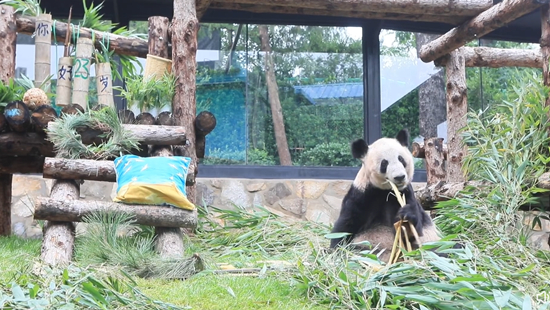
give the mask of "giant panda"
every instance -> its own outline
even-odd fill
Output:
[[[358,243],[366,240],[373,246],[378,246],[379,259],[387,263],[389,258],[395,237],[394,223],[401,219],[405,219],[412,223],[416,229],[421,243],[440,240],[436,227],[415,196],[412,184],[414,169],[413,157],[408,148],[409,142],[409,134],[406,129],[402,129],[395,138],[380,138],[369,146],[362,138],[352,142],[351,149],[353,157],[362,160],[362,165],[348,192],[343,199],[339,216],[333,226],[332,233],[351,233],[347,237],[331,239],[330,247],[333,248],[350,243]],[[394,195],[391,185],[387,180],[391,180],[405,196],[406,205],[402,208]],[[413,237],[409,237],[413,246],[419,244]]]

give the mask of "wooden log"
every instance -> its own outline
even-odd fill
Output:
[[[131,124],[135,123],[135,117],[133,112],[129,110],[120,110],[118,113],[119,118],[122,123],[125,124]]]
[[[15,78],[15,67],[16,43],[17,33],[15,27],[14,27],[16,19],[14,9],[13,7],[5,5],[0,5],[0,35],[0,46],[2,47],[3,55],[0,59],[0,81],[5,84],[7,84],[9,80]]]
[[[188,145],[174,148],[175,155],[184,156],[191,158],[191,163],[189,169],[189,174],[192,175],[194,180],[198,172],[198,160],[196,152],[196,140],[194,122],[196,115],[196,63],[197,39],[199,24],[196,14],[195,0],[174,0],[174,16],[172,22],[172,71],[177,78],[175,95],[173,99],[172,110],[174,121],[176,126],[182,126],[186,129]],[[195,203],[196,193],[195,182],[188,182],[186,188],[188,198],[191,202]]]
[[[480,38],[494,30],[499,28],[514,20],[535,10],[545,4],[549,3],[550,0],[504,0],[497,4],[468,21],[444,34],[437,39],[425,45],[421,48],[420,55],[421,60],[425,62],[433,61],[453,51],[471,41]]]
[[[430,209],[434,207],[437,202],[445,201],[456,197],[459,192],[463,190],[468,186],[472,186],[478,188],[480,188],[487,185],[487,184],[478,181],[460,182],[453,182],[447,183],[442,181],[429,185],[422,187],[415,191],[415,195],[425,210],[426,209]]]
[[[0,133],[1,133],[8,130],[9,128],[7,121],[4,115],[5,114],[0,114]]]
[[[146,58],[148,46],[147,41],[139,38],[126,37],[119,35],[97,31],[93,31],[93,34],[95,38],[95,47],[100,50],[102,49],[101,44],[103,42],[109,42],[109,50],[113,50],[116,54],[134,56]],[[16,31],[20,33],[31,35],[35,32],[36,17],[26,16],[19,14],[15,14],[14,24],[16,21]],[[67,23],[56,21],[55,26],[55,31],[57,42],[64,42],[68,27]],[[71,35],[82,38],[92,38],[92,29],[74,26],[71,31]]]
[[[457,25],[468,19],[468,17],[462,16],[427,15],[425,14],[401,14],[391,13],[369,12],[365,12],[350,10],[341,11],[337,10],[305,9],[301,8],[280,6],[252,4],[232,3],[227,3],[224,1],[216,1],[211,3],[210,7],[214,9],[228,10],[243,11],[257,13],[297,14],[301,15],[329,16],[367,19],[396,20],[402,20],[445,23],[446,24]]]
[[[54,121],[58,116],[56,110],[52,106],[48,105],[42,105],[33,111],[31,115],[31,123],[35,128],[36,132],[44,132],[50,122]]]
[[[156,237],[155,248],[163,257],[182,257],[184,253],[183,236],[180,228],[160,226],[156,225],[155,230]],[[169,59],[168,40],[162,39],[167,37],[169,32],[169,22],[167,18],[159,17],[151,17],[149,20],[149,47],[148,51],[150,55],[156,56]],[[150,156],[173,156],[173,150],[171,146],[148,145]],[[173,119],[170,114],[167,120],[164,115],[161,119],[160,116],[154,121],[159,122],[171,122],[171,124],[162,124],[165,125],[174,125]]]
[[[519,67],[542,68],[542,55],[540,50],[532,49],[513,49],[484,47],[463,47],[463,51],[466,67],[487,67],[491,68],[510,67]],[[446,66],[447,57],[442,57],[434,61],[435,66]]]
[[[187,136],[186,131],[183,126],[163,126],[151,125],[129,124],[123,124],[122,126],[127,130],[132,132],[134,137],[143,143],[149,144],[170,145],[185,145]],[[95,139],[93,135],[85,133],[86,131],[95,132],[99,134],[104,132],[99,130],[91,129],[78,130],[82,133],[81,134],[92,137],[92,138],[83,139],[83,143],[87,144]],[[47,127],[51,129],[57,124],[54,122],[50,122]]]
[[[0,82],[6,84],[11,80],[15,78],[15,69],[16,41],[17,35],[15,27],[15,12],[14,8],[6,5],[0,5],[0,46],[3,51],[3,55],[0,59]],[[12,174],[0,174],[0,236],[7,236],[11,234],[11,209],[12,187]],[[4,146],[0,144],[0,156],[6,153]]]
[[[462,168],[462,159],[466,152],[466,149],[458,132],[467,125],[467,95],[466,76],[465,61],[462,52],[462,48],[458,48],[449,55],[449,59],[446,66],[447,116],[447,137],[448,141],[447,170],[447,182],[463,182],[465,178]]]
[[[136,118],[136,122],[137,124],[146,125],[154,125],[155,123],[155,117],[151,114],[148,112],[141,112]]]
[[[199,21],[206,12],[210,5],[212,1],[213,0],[196,0],[196,14]]]
[[[51,70],[51,47],[52,35],[51,31],[52,19],[52,14],[41,14],[36,17],[35,36],[35,75],[34,86],[38,88],[45,82],[47,82],[42,89],[46,92],[50,92],[50,83],[46,81],[49,78]]]
[[[109,182],[116,182],[116,172],[113,161],[85,160],[87,159],[66,159],[62,158],[46,157],[43,161],[43,168],[39,171],[43,173],[43,178],[54,179],[70,179],[89,180]]]
[[[298,8],[303,9],[306,15],[309,9],[314,9],[327,11],[362,12],[396,14],[413,14],[428,15],[451,16],[461,16],[472,17],[490,8],[493,4],[493,0],[484,0],[480,1],[472,0],[453,1],[443,0],[395,0],[391,1],[383,0],[341,0],[337,1],[331,0],[319,0],[315,1],[307,0],[271,0],[267,1],[247,0],[224,0],[225,3],[261,5],[267,5]]]
[[[425,158],[425,143],[413,142],[412,145],[412,150],[411,152],[414,158]],[[447,143],[443,143],[442,147],[443,157],[446,160],[448,149]]]
[[[148,18],[148,26],[149,24],[148,33],[148,54],[168,59],[170,58],[168,47],[168,43],[169,29],[170,20],[166,17],[160,16],[152,16]]]
[[[546,4],[541,9],[541,37],[540,42],[542,62],[543,80],[543,84],[548,87],[550,84],[550,21],[550,5]],[[550,106],[550,96],[545,99],[545,106]],[[550,132],[550,129],[547,130]],[[550,111],[549,116],[550,118]]]
[[[171,112],[167,111],[166,111],[159,113],[159,114],[156,119],[155,123],[156,125],[173,126],[174,124],[174,120],[173,120]]]
[[[0,174],[27,174],[42,173],[44,164],[45,158],[44,156],[29,156],[9,157],[0,157]]]
[[[196,140],[196,146],[197,158],[204,158],[205,154],[206,140],[206,135],[214,129],[216,125],[216,118],[211,112],[207,111],[201,111],[195,120]]]
[[[11,210],[12,188],[12,183],[13,175],[0,173],[0,236],[9,236],[11,233]]]
[[[4,110],[4,115],[9,126],[12,131],[17,132],[25,132],[29,129],[30,125],[30,112],[26,104],[21,101],[14,101],[9,103],[8,103]]]
[[[69,104],[64,106],[61,111],[62,114],[72,114],[72,115],[76,114],[80,112],[83,113],[84,111],[84,110],[81,105],[75,103],[71,103]],[[70,94],[69,97],[70,99]]]
[[[192,211],[166,206],[144,205],[132,205],[120,203],[97,201],[73,200],[43,197],[37,197],[35,203],[35,209],[34,218],[38,220],[48,220],[68,222],[81,222],[83,218],[99,211],[117,211],[135,215],[136,224],[160,227],[187,228],[192,228],[196,227],[198,218],[196,210]]]
[[[55,156],[53,144],[45,139],[45,135],[31,132],[21,133],[16,133],[10,132],[8,133],[0,134],[0,153],[0,157],[7,156]]]
[[[444,154],[443,150],[444,146],[443,142],[443,138],[432,138],[424,140],[425,150],[425,162],[427,174],[427,184],[429,185],[438,183],[446,180],[446,174]]]
[[[75,227],[71,220],[47,220],[44,225],[44,234],[41,252],[41,260],[45,263],[51,265],[66,265],[70,263],[72,259],[75,239]],[[51,192],[49,199],[62,201],[67,203],[70,202],[77,203],[80,195],[80,185],[74,180],[55,180]],[[38,219],[35,212],[34,218]]]

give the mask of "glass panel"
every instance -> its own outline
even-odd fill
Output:
[[[284,157],[286,165],[323,166],[343,166],[358,165],[351,156],[349,146],[352,140],[363,136],[363,96],[362,71],[361,28],[243,25],[239,33],[239,25],[203,25],[204,32],[199,35],[199,41],[208,39],[209,44],[199,48],[198,59],[199,68],[197,78],[197,106],[213,112],[218,121],[216,129],[207,136],[205,164],[279,165]],[[279,111],[273,118],[272,110]],[[230,52],[233,45],[235,52]]]
[[[445,126],[446,114],[444,70],[436,67],[431,63],[425,63],[419,59],[417,51],[421,45],[433,40],[436,36],[426,34],[386,30],[382,30],[380,35],[381,53],[381,101],[382,136],[389,137],[394,137],[401,128],[408,128],[412,141],[423,141],[424,137],[432,137],[441,136],[446,130]],[[423,160],[416,159],[415,168],[423,168]]]

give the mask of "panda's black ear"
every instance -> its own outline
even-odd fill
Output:
[[[368,145],[365,140],[361,139],[357,139],[359,140],[356,140],[352,143],[351,148],[352,156],[357,159],[360,159],[364,157],[368,150]]]
[[[400,143],[403,146],[408,147],[409,145],[409,133],[407,129],[403,129],[397,134],[396,138]]]

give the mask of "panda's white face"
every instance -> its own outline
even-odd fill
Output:
[[[413,157],[407,146],[408,144],[408,133],[401,131],[397,138],[383,138],[379,139],[369,146],[354,143],[352,150],[356,158],[360,158],[363,164],[354,182],[355,187],[363,189],[369,184],[381,189],[386,189],[391,190],[391,186],[388,180],[392,181],[401,190],[407,187],[412,180],[414,172],[414,164]]]

